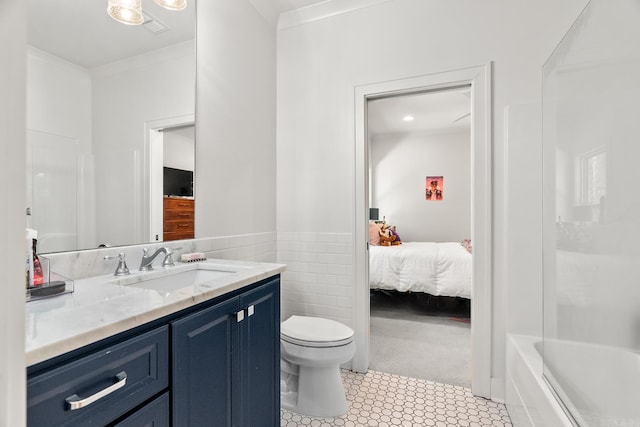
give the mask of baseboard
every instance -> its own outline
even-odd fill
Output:
[[[504,378],[497,378],[491,377],[491,400],[500,403],[505,403],[505,382]]]

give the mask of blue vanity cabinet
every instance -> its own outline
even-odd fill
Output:
[[[172,385],[173,407],[173,423],[175,427],[190,426],[194,427],[217,426],[231,426],[234,388],[239,382],[239,366],[233,362],[238,344],[238,338],[235,313],[239,310],[239,299],[236,297],[195,313],[172,323],[173,347],[173,381]]]
[[[278,275],[193,306],[27,368],[27,427],[105,427],[227,427],[271,427],[279,425],[280,403],[280,279]]]
[[[238,425],[247,427],[274,426],[280,426],[280,291],[279,282],[273,282],[243,294],[240,298],[240,307],[246,307],[246,316],[240,329],[240,346],[242,395],[240,412],[242,417]]]
[[[135,412],[134,414],[115,424],[113,427],[170,427],[170,402],[169,393],[165,391],[165,393]]]
[[[280,309],[279,278],[275,278],[260,286],[222,302],[172,322],[173,350],[172,377],[173,427],[205,427],[209,426],[268,427],[279,425],[280,394],[279,341]]]
[[[142,405],[148,400],[169,387],[169,328],[165,325],[62,363],[55,367],[27,377],[27,426],[34,427],[104,426]]]

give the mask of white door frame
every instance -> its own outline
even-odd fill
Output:
[[[369,365],[369,325],[370,315],[368,273],[369,254],[368,249],[368,165],[367,100],[381,97],[467,85],[471,86],[471,214],[472,218],[471,233],[473,249],[471,315],[471,374],[473,395],[491,398],[491,351],[492,335],[491,331],[492,307],[492,252],[491,231],[492,213],[491,132],[491,62],[484,65],[421,76],[355,87],[355,182],[354,249],[355,303],[354,324],[356,352],[352,362],[352,369],[357,372],[367,372]]]

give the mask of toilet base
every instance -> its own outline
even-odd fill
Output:
[[[288,395],[286,399],[282,398],[282,404],[283,408],[300,414],[324,418],[336,417],[347,413],[347,403],[339,368],[337,366],[327,367],[316,367],[312,368],[300,366],[299,371],[297,396]]]

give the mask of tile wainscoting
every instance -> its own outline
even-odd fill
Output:
[[[352,233],[288,232],[278,232],[277,262],[287,264],[287,269],[282,275],[282,318],[285,319],[294,314],[327,317],[353,327],[354,285]]]

